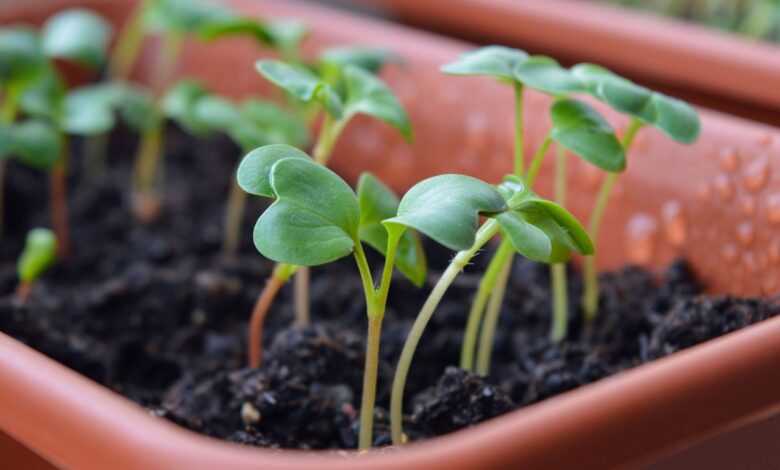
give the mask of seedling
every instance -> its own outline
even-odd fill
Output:
[[[63,135],[75,120],[77,128],[93,116],[76,106],[68,106],[63,85],[50,59],[63,59],[89,67],[96,67],[105,59],[105,50],[111,30],[104,20],[88,10],[75,9],[64,11],[53,16],[44,24],[40,36],[36,31],[22,27],[3,29],[0,36],[0,83],[5,90],[0,131],[5,137],[5,143],[0,145],[0,195],[2,191],[3,171],[6,158],[15,155],[23,162],[39,168],[51,170],[51,206],[53,222],[58,238],[59,256],[66,258],[69,251],[66,196],[67,156],[68,145]],[[20,108],[31,117],[49,122],[28,121],[17,125],[14,121]]]
[[[331,74],[328,78],[336,80],[332,84],[305,67],[293,65],[274,60],[260,60],[256,65],[258,72],[287,93],[298,102],[315,107],[316,112],[323,112],[324,117],[313,152],[315,162],[326,166],[339,136],[354,116],[362,114],[374,117],[394,127],[408,140],[412,140],[412,131],[408,117],[390,89],[378,78],[365,69],[346,61],[336,74]],[[295,298],[296,324],[305,325],[309,323],[308,267],[277,266],[273,275],[274,281],[269,283],[256,302],[250,323],[249,362],[251,367],[258,367],[262,358],[261,332],[264,319],[280,286],[287,282],[290,276],[297,272]],[[242,176],[239,167],[239,184]]]
[[[413,228],[445,246],[458,252],[438,281],[420,311],[405,342],[394,378],[391,399],[391,422],[393,443],[403,444],[402,421],[403,393],[412,358],[426,326],[443,296],[456,277],[484,245],[500,231],[513,250],[531,259],[544,262],[561,262],[568,258],[572,251],[588,254],[593,252],[592,243],[581,225],[563,208],[534,194],[519,177],[510,176],[497,188],[478,179],[461,175],[441,175],[424,180],[413,187],[401,200],[397,216],[382,222],[388,227],[395,225]],[[487,221],[479,226],[479,216],[487,217]],[[488,342],[492,343],[492,333],[486,333]],[[506,270],[503,265],[498,273]],[[484,359],[489,361],[489,353]]]
[[[19,284],[16,292],[16,296],[20,303],[25,303],[29,297],[33,284],[55,263],[57,254],[57,239],[53,232],[47,229],[40,228],[33,229],[28,233],[23,251],[17,263],[17,272],[19,280]]]
[[[572,68],[572,74],[582,82],[585,91],[617,111],[630,117],[630,122],[622,136],[621,145],[627,155],[639,130],[646,125],[654,126],[677,142],[688,144],[693,143],[698,137],[700,130],[700,123],[696,111],[689,105],[682,101],[640,86],[602,67],[592,64],[579,64]],[[583,308],[586,321],[591,322],[596,316],[599,298],[598,276],[595,256],[585,258],[583,275],[584,280]],[[599,191],[589,222],[589,234],[596,241],[600,226],[611,192],[619,173],[613,169],[609,171]]]
[[[316,266],[328,263],[353,254],[361,277],[367,309],[368,329],[360,422],[359,446],[362,450],[371,446],[381,328],[394,266],[414,282],[421,284],[425,276],[425,259],[418,238],[399,224],[381,224],[382,220],[395,215],[398,204],[398,198],[377,179],[367,173],[361,177],[357,196],[344,181],[329,169],[312,161],[306,153],[286,145],[271,145],[258,148],[246,156],[239,167],[238,182],[249,193],[273,198],[274,202],[258,219],[253,236],[256,247],[261,254],[279,263],[264,292],[276,291],[297,266]],[[364,240],[385,256],[385,265],[377,288],[362,245]]]
[[[248,99],[238,105],[213,93],[197,82],[185,79],[174,86],[163,99],[162,108],[166,117],[176,122],[183,128],[194,135],[203,137],[217,133],[227,134],[242,150],[244,154],[257,147],[272,144],[288,144],[298,147],[305,147],[309,140],[309,134],[306,126],[297,116],[282,109],[271,103],[255,99]],[[234,257],[237,253],[246,197],[246,193],[239,187],[236,180],[232,179],[231,189],[226,208],[226,216],[224,228],[223,252],[226,257]]]
[[[620,169],[624,164],[624,155],[613,130],[599,114],[588,105],[565,97],[573,92],[584,91],[581,82],[553,59],[543,56],[530,56],[524,51],[498,46],[488,46],[463,55],[460,59],[443,67],[443,71],[448,74],[488,76],[513,87],[515,94],[515,145],[514,176],[523,178],[528,187],[532,187],[544,158],[553,142],[572,151],[596,166],[608,169]],[[509,267],[513,261],[514,251],[508,237],[503,238],[481,281],[469,314],[461,355],[461,368],[473,370],[479,329],[482,325],[479,354],[477,358],[477,372],[487,374],[492,341],[508,279]],[[552,127],[534,154],[526,172],[524,159],[523,96],[525,88],[532,88],[552,96],[556,99],[551,109]],[[566,336],[567,316],[566,303],[560,301],[565,296],[565,279],[558,274],[551,276],[554,297],[560,300],[554,303],[551,337],[554,341],[561,341]],[[564,268],[551,266],[553,272]],[[565,179],[565,173],[559,176]]]

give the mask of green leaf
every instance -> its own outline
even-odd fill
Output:
[[[162,108],[165,115],[173,120],[193,134],[201,136],[216,132],[227,132],[241,121],[241,116],[236,106],[228,100],[213,94],[196,81],[190,80],[183,80],[175,85],[166,95],[163,100]]]
[[[543,56],[531,56],[526,60],[518,63],[514,70],[515,79],[527,86],[535,89],[556,96],[560,96],[585,91],[585,85],[575,76],[566,69],[560,66],[557,61],[549,57]]]
[[[694,108],[682,101],[648,89],[632,82],[602,67],[591,64],[579,64],[572,68],[572,73],[585,83],[590,94],[616,110],[634,117],[661,130],[674,140],[684,143],[691,143],[697,139],[700,131],[700,123],[698,115]]]
[[[511,210],[520,213],[529,222],[543,230],[553,242],[557,242],[572,250],[584,255],[591,255],[594,251],[594,246],[585,229],[575,217],[565,209],[553,202],[536,197],[531,197],[511,206]]]
[[[332,87],[305,68],[291,65],[275,60],[261,60],[256,63],[256,68],[261,75],[299,100],[305,103],[317,102],[323,106],[327,112],[337,119],[341,117],[343,107],[341,99]]]
[[[24,248],[17,264],[17,271],[20,281],[27,283],[35,282],[56,260],[57,244],[56,236],[51,230],[40,228],[31,229],[27,235]]]
[[[147,29],[158,32],[195,33],[200,33],[213,25],[223,23],[235,19],[236,15],[222,5],[201,0],[147,0],[147,6],[144,12],[144,22]]]
[[[236,18],[224,18],[205,25],[200,29],[199,34],[201,38],[209,41],[231,36],[248,36],[263,44],[270,45],[274,45],[274,39],[266,24],[263,21],[251,18],[234,17]]]
[[[512,82],[516,81],[514,72],[518,64],[527,60],[528,54],[521,50],[500,46],[493,45],[484,47],[464,54],[456,61],[443,66],[441,70],[445,73],[455,75],[483,75],[492,76],[501,80]]]
[[[359,221],[359,207],[357,199],[351,188],[331,170],[308,159],[287,158],[274,163],[271,172],[271,184],[277,199],[259,218],[254,231],[254,242],[259,252],[274,261],[303,266],[321,265],[349,255],[358,239]]]
[[[403,197],[399,205],[397,216],[384,221],[385,224],[395,223],[407,226],[415,229],[448,248],[458,251],[467,249],[473,245],[478,227],[480,214],[490,215],[504,211],[507,207],[501,194],[492,186],[478,179],[466,175],[449,174],[432,177],[422,181],[410,189]]]
[[[139,132],[143,132],[154,128],[157,124],[158,120],[162,118],[157,108],[153,95],[147,90],[134,84],[121,82],[112,82],[113,105],[115,109],[130,128]]]
[[[398,60],[398,57],[388,50],[383,48],[362,46],[343,46],[326,49],[319,57],[320,62],[324,65],[330,64],[339,68],[343,68],[348,65],[352,65],[363,69],[374,74],[378,73],[384,64],[391,60]]]
[[[0,135],[5,137],[6,143],[1,146],[0,158],[14,157],[23,164],[37,169],[46,170],[50,169],[59,159],[62,145],[61,135],[54,126],[43,120],[34,120],[30,119],[10,125],[3,126]]]
[[[240,118],[236,125],[228,129],[228,133],[236,143],[246,150],[270,144],[287,144],[301,148],[306,147],[310,139],[308,128],[303,120],[297,115],[289,112],[269,102],[254,99],[250,99],[243,102],[239,107]]]
[[[105,62],[112,29],[108,22],[90,10],[78,8],[66,10],[55,15],[46,21],[42,30],[42,43],[44,52],[51,57],[70,60],[89,67],[96,68]]]
[[[40,68],[36,76],[28,82],[20,98],[20,108],[27,116],[39,118],[45,118],[58,123],[62,117],[63,108],[66,91],[66,86],[59,74],[49,63]]]
[[[378,78],[361,68],[351,65],[347,65],[344,70],[344,75],[346,86],[346,104],[344,110],[346,115],[366,114],[381,120],[394,127],[400,132],[407,141],[413,141],[413,133],[408,116],[400,103],[389,88]]]
[[[62,128],[66,133],[80,135],[96,135],[106,133],[114,127],[116,121],[114,113],[114,94],[111,85],[100,84],[81,87],[71,91],[65,96],[62,120]]]
[[[278,49],[289,56],[290,55],[296,56],[301,43],[308,34],[308,30],[305,24],[295,19],[277,19],[267,23],[267,28],[270,35],[272,43]]]
[[[284,159],[293,158],[311,160],[307,154],[297,148],[283,144],[275,144],[261,147],[249,152],[242,160],[239,165],[237,172],[237,180],[240,187],[246,192],[250,194],[267,197],[274,197],[274,192],[271,183],[271,171],[274,164]]]
[[[0,85],[15,83],[20,85],[32,79],[46,62],[39,37],[34,29],[22,26],[0,28]]]
[[[550,136],[557,142],[589,162],[606,171],[613,172],[622,172],[625,168],[625,157],[624,150],[613,129],[605,119],[594,109],[586,103],[571,99],[563,99],[556,102],[551,109],[551,115],[553,126]]]
[[[528,259],[539,262],[549,263],[553,254],[552,243],[550,239],[544,231],[525,220],[522,214],[512,211],[508,211],[497,215],[496,219],[499,223],[502,229],[502,233],[508,238],[517,252]]]
[[[382,254],[386,255],[388,232],[381,221],[396,216],[399,200],[392,191],[373,175],[369,173],[363,173],[360,177],[357,191],[360,210],[360,223],[359,232],[360,238]],[[405,231],[399,242],[395,263],[398,270],[414,284],[419,287],[423,286],[426,276],[427,264],[421,241],[418,235],[412,231]]]

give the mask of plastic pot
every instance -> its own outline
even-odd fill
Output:
[[[780,74],[780,45],[747,39],[701,26],[630,9],[584,0],[433,0],[424,2],[412,0],[369,0],[374,4],[412,24],[483,43],[492,42],[525,48],[536,53],[546,53],[565,61],[592,61],[608,66],[649,85],[662,88],[706,106],[780,126],[780,88],[772,85]]]
[[[197,435],[151,415],[136,405],[0,333],[0,403],[9,404],[0,408],[0,430],[58,467],[85,469],[340,469],[567,468],[596,469],[640,465],[730,429],[772,416],[780,407],[780,317],[464,430],[441,438],[366,454],[274,451],[238,446]],[[713,292],[768,295],[778,292],[777,266],[780,261],[780,239],[775,228],[780,219],[780,130],[702,110],[703,133],[697,145],[679,146],[651,129],[642,131],[607,217],[599,244],[604,268],[630,262],[660,267],[676,255],[686,256]],[[237,0],[232,3],[246,13],[300,18],[313,27],[312,48],[347,43],[389,45],[406,60],[384,74],[411,112],[418,140],[409,147],[382,125],[359,120],[350,126],[336,152],[334,168],[353,180],[361,170],[374,171],[398,189],[406,188],[423,177],[445,172],[464,172],[495,181],[511,167],[511,92],[488,80],[445,77],[437,68],[471,46],[464,43],[290,1],[264,2]],[[240,95],[264,88],[250,65],[261,53],[246,41],[228,41],[217,45],[190,44],[185,50],[180,73],[198,75],[218,90]],[[132,0],[46,0],[0,7],[0,20],[39,20],[65,5],[83,5],[97,9],[116,21],[127,17]],[[573,210],[582,217],[590,210],[599,174],[578,163],[571,172]],[[545,132],[547,98],[529,93],[526,121],[529,125],[530,144],[537,144]],[[735,449],[736,441],[720,435],[719,450]],[[549,171],[543,172],[542,182],[549,185]],[[625,122],[609,114],[619,126]]]

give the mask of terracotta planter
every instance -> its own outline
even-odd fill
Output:
[[[229,444],[200,436],[148,415],[143,409],[0,333],[0,403],[9,404],[0,408],[0,429],[57,466],[82,469],[128,468],[246,469],[561,468],[603,468],[638,465],[724,431],[769,416],[780,408],[780,317],[579,389],[461,432],[406,447],[361,455],[268,451]],[[703,134],[695,147],[678,146],[650,129],[641,134],[606,220],[600,245],[603,267],[612,267],[630,261],[659,267],[677,255],[686,255],[713,292],[768,295],[778,292],[777,266],[780,261],[780,242],[775,226],[780,220],[780,130],[703,110]],[[412,147],[404,145],[388,128],[363,121],[352,124],[336,152],[335,168],[350,179],[367,168],[402,190],[425,176],[446,172],[464,172],[495,180],[510,169],[512,100],[509,91],[488,80],[444,77],[437,68],[470,46],[411,30],[287,1],[265,2],[237,0],[232,3],[249,14],[299,17],[314,28],[312,47],[357,42],[390,46],[406,59],[405,65],[388,70],[385,76],[410,110],[418,139]],[[191,45],[184,52],[181,73],[196,74],[224,92],[243,95],[263,88],[251,65],[259,53],[248,41],[230,41],[215,46]],[[126,17],[132,0],[42,0],[0,9],[0,20],[39,19],[66,5],[84,5],[100,10],[116,21]],[[581,217],[588,213],[599,176],[587,166],[572,165],[573,210]],[[528,99],[529,144],[537,144],[545,131],[547,98],[531,94]],[[550,184],[547,170],[541,182]],[[625,122],[610,114],[618,126]]]
[[[780,126],[780,88],[772,85],[780,74],[780,45],[749,40],[689,23],[685,23],[654,15],[583,0],[435,0],[422,2],[414,0],[370,0],[407,22],[482,43],[493,42],[521,47],[536,53],[546,53],[562,60],[593,61],[621,71],[637,80],[687,98],[706,106]]]

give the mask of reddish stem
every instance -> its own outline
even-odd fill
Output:
[[[29,298],[31,293],[32,285],[30,282],[20,282],[16,290],[15,294],[18,301],[22,304],[26,303]]]
[[[58,259],[67,259],[70,254],[70,244],[67,201],[67,189],[66,166],[62,162],[53,168],[51,174],[50,209],[51,213],[52,223],[58,243],[57,252]]]
[[[262,340],[264,321],[269,309],[281,287],[284,285],[284,281],[272,275],[268,280],[264,288],[255,304],[249,326],[248,345],[248,351],[249,367],[254,368],[258,368],[262,361],[263,348],[262,347]]]

